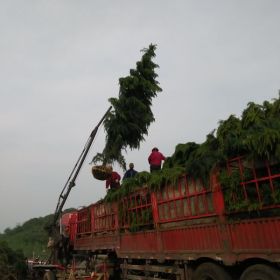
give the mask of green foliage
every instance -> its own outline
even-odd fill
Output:
[[[144,171],[137,173],[135,177],[125,179],[122,183],[120,189],[116,190],[109,190],[107,194],[104,199],[109,202],[118,200],[126,196],[134,190],[136,190],[144,186],[146,186],[151,189],[158,189],[162,186],[168,183],[175,183],[179,176],[184,173],[184,168],[178,166],[171,168],[166,168],[156,172],[151,173]]]
[[[142,211],[141,216],[142,214],[142,218],[143,224],[149,224],[154,222],[153,219],[152,208],[148,208],[148,209]]]
[[[258,182],[258,191],[255,184],[250,182],[253,178],[252,171],[248,168],[244,168],[242,175],[237,168],[232,170],[230,174],[224,168],[219,174],[219,180],[221,184],[223,190],[225,202],[225,206],[228,212],[242,211],[255,212],[259,213],[258,211],[262,209],[265,206],[269,206],[280,203],[280,180],[275,178],[271,182],[271,183],[267,180],[263,180]],[[259,168],[256,172],[260,172],[264,171],[267,172],[265,168]],[[242,182],[248,182],[243,186]],[[261,201],[259,201],[259,194],[261,198]],[[263,175],[267,173],[263,173]]]
[[[247,201],[244,198],[242,187],[240,184],[242,180],[240,176],[240,172],[236,169],[229,175],[226,170],[222,170],[219,175],[219,180],[223,189],[225,204],[226,209],[230,212],[245,209],[248,205]]]
[[[152,189],[158,189],[167,184],[176,184],[177,181],[179,177],[183,174],[184,174],[185,169],[179,166],[176,166],[172,168],[163,168],[162,170],[151,173],[151,175],[149,180],[147,183],[148,186]]]
[[[275,186],[277,187],[274,192],[272,196],[273,202],[276,204],[280,204],[280,183],[279,181],[277,185],[275,181],[274,183],[274,187]]]
[[[109,190],[106,195],[104,199],[109,202],[114,201],[116,201],[126,196],[133,191],[139,189],[139,187],[148,186],[148,185],[151,180],[152,175],[148,172],[144,171],[140,172],[138,172],[135,176],[131,178],[127,178],[122,182],[121,186],[122,187],[117,190]]]
[[[195,178],[200,178],[204,185],[208,185],[210,172],[217,164],[217,163],[221,162],[223,158],[221,154],[218,146],[218,142],[215,136],[213,131],[212,133],[207,135],[206,141],[199,146],[193,153],[191,153],[189,158],[186,163],[185,168],[186,166],[186,172],[191,176]]]
[[[189,142],[185,144],[179,144],[175,147],[175,151],[173,155],[165,160],[163,167],[163,169],[175,167],[173,166],[184,166],[186,165],[186,161],[194,151],[196,151],[199,146],[199,145],[193,142]]]
[[[262,105],[252,102],[248,103],[240,118],[231,115],[225,120],[220,121],[217,129],[208,134],[205,141],[200,144],[192,142],[177,145],[172,156],[166,159],[161,171],[151,173],[141,172],[135,177],[123,182],[121,189],[107,194],[106,198],[110,201],[117,200],[125,196],[137,187],[145,185],[152,189],[157,189],[168,183],[174,183],[183,172],[194,178],[202,180],[204,186],[209,185],[209,175],[215,167],[224,168],[226,160],[244,154],[249,161],[268,160],[279,162],[280,154],[280,97],[271,101],[264,101]],[[153,120],[153,116],[150,110],[151,100],[160,89],[156,87],[151,92],[148,87],[143,87],[144,80],[140,77],[143,73],[138,69],[146,58],[151,64],[151,59],[155,54],[148,56],[148,50],[146,50],[141,62],[137,63],[137,70],[131,70],[130,76],[119,80],[121,88],[119,99],[111,99],[114,110],[105,122],[105,127],[107,131],[107,142],[103,153],[98,156],[106,163],[109,159],[116,160],[124,167],[124,160],[120,152],[127,147],[138,148],[140,143],[143,139],[143,135],[147,134],[147,127]],[[224,190],[226,203],[229,210],[244,210],[253,211],[261,206],[254,198],[254,188],[246,190],[251,198],[245,201],[240,184],[241,179],[238,171],[234,170],[230,176],[222,173],[220,177]],[[270,203],[279,199],[278,191],[274,192],[273,196],[267,196],[263,185],[264,203]],[[242,180],[252,179],[252,174],[250,170],[245,168]],[[145,120],[146,125],[141,126],[141,122],[136,118],[141,115],[141,120]],[[134,106],[138,107],[140,112],[129,110]],[[152,63],[151,72],[157,77],[153,71],[156,66]],[[149,91],[148,97],[144,94],[144,98],[141,94]],[[153,80],[153,84],[157,85],[157,81]]]
[[[264,101],[261,106],[252,102],[248,103],[247,108],[243,111],[241,119],[231,114],[225,121],[220,121],[217,130],[207,135],[205,142],[198,144],[191,142],[184,144],[178,144],[173,155],[167,159],[162,169],[178,166],[184,167],[187,174],[193,177],[202,179],[204,186],[208,184],[210,171],[217,166],[224,166],[226,159],[240,155],[246,155],[247,158],[256,160],[273,159],[277,161],[280,157],[280,98],[272,100],[272,102]]]
[[[24,255],[23,254],[20,250],[13,250],[9,247],[7,242],[3,241],[0,241],[0,279],[3,279],[9,275],[15,279],[26,279],[27,273],[27,268]]]
[[[217,139],[219,148],[222,154],[223,154],[227,157],[230,157],[245,153],[244,152],[244,146],[242,142],[243,133],[241,125],[241,120],[234,116],[235,115],[230,115],[230,116],[227,120],[219,122],[219,126],[217,130]]]
[[[164,177],[161,169],[160,171],[154,172],[152,173],[150,178],[148,182],[148,186],[153,190],[160,189],[161,185],[165,183]]]
[[[121,167],[125,169],[126,166],[122,151],[129,147],[131,149],[138,149],[141,143],[144,139],[144,135],[148,135],[148,129],[150,125],[154,120],[153,112],[151,111],[152,99],[157,96],[157,93],[162,91],[156,80],[157,76],[155,70],[159,66],[152,61],[155,55],[156,46],[151,44],[147,49],[142,50],[144,53],[141,60],[136,63],[136,69],[131,69],[129,76],[119,79],[120,89],[118,98],[110,98],[109,100],[113,108],[113,109],[108,115],[104,122],[105,129],[107,134],[105,147],[102,153],[98,153],[93,159],[94,164],[95,163],[101,160],[103,165],[117,161]]]
[[[193,142],[189,142],[185,144],[178,144],[173,155],[167,159],[163,166],[163,171],[166,172],[173,173],[175,169],[168,171],[168,169],[173,167],[183,168],[184,172],[195,178],[199,178],[202,179],[204,185],[208,185],[210,171],[219,163],[223,162],[225,158],[221,152],[219,148],[219,144],[218,140],[215,136],[213,131],[212,133],[208,134],[205,142],[201,144],[197,144]]]
[[[144,171],[137,173],[137,174],[135,178],[137,181],[138,186],[141,185],[139,186],[147,185],[149,180],[150,180],[151,176],[151,173],[150,173],[146,171]]]
[[[280,149],[279,145],[280,141],[280,101],[280,97],[272,102],[265,101],[262,105],[259,105],[251,102],[243,112],[242,117],[242,128],[244,131],[244,138],[242,139],[247,151],[252,158],[262,159],[265,158],[270,159],[274,157],[279,158],[280,156]]]
[[[255,125],[262,123],[262,122],[265,118],[265,114],[264,109],[262,105],[256,104],[252,102],[249,102],[246,109],[243,111],[242,116],[242,127],[245,129],[247,129]]]
[[[257,127],[251,128],[248,131],[247,137],[245,138],[244,142],[248,150],[250,150],[254,158],[270,158],[276,155],[279,158],[279,153],[280,127],[280,123],[277,119],[277,122],[273,122],[268,121]]]
[[[5,229],[3,234],[0,234],[0,242],[6,242],[11,249],[17,251],[21,251],[26,258],[38,257],[38,256],[42,259],[48,258],[49,251],[48,253],[46,249],[48,238],[48,234],[46,229],[53,221],[53,215],[51,214],[44,217],[34,218],[27,221],[21,225],[18,225],[12,229],[9,228]],[[63,211],[63,213],[70,212],[74,210],[72,207]]]
[[[35,218],[31,219],[21,225],[17,225],[14,229],[5,230],[5,233],[0,235],[0,240],[6,241],[13,250],[22,250],[26,257],[32,257],[34,253],[37,256],[46,257],[46,253],[45,250],[48,239],[48,235],[44,228],[46,224],[50,222],[52,218],[52,215],[49,215],[45,217]]]
[[[130,231],[132,232],[136,232],[140,229],[140,225],[137,222],[137,213],[135,212],[131,212],[130,215],[130,221],[131,219],[130,227]]]
[[[122,224],[125,228],[125,230],[130,230],[128,231],[133,232],[152,229],[154,225],[153,217],[152,213],[151,198],[150,192],[142,191],[138,188],[136,192],[132,193],[134,194],[128,198],[125,198],[124,201],[118,204],[118,217]]]

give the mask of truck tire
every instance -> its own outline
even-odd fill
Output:
[[[231,277],[223,267],[213,263],[208,262],[210,263],[204,263],[198,266],[193,275],[193,280],[232,280],[232,278]]]
[[[55,276],[54,272],[50,271],[48,271],[44,274],[43,279],[44,280],[56,280],[56,276]]]
[[[256,264],[258,265],[253,265],[247,268],[242,274],[240,280],[279,280],[280,278],[280,272],[278,271],[274,268],[269,266],[270,265]]]

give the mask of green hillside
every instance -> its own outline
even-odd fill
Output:
[[[16,250],[21,250],[25,256],[29,258],[33,257],[37,257],[44,258],[47,256],[46,248],[48,237],[46,230],[44,229],[47,224],[52,220],[53,215],[48,215],[44,217],[34,218],[27,221],[21,225],[17,225],[15,228],[11,229],[7,228],[3,234],[0,234],[0,241],[5,241],[11,249]]]
[[[2,241],[0,241],[0,279],[9,279],[26,280],[27,270],[27,268],[24,255],[21,251],[17,250],[16,251],[11,249],[6,242]]]
[[[7,279],[26,279],[26,268],[27,270],[25,259],[27,258],[38,257],[43,260],[47,258],[48,254],[46,247],[48,236],[46,230],[44,229],[46,225],[50,222],[53,215],[49,215],[44,217],[36,218],[31,219],[21,225],[17,225],[15,228],[11,229],[9,228],[5,229],[4,233],[0,235],[0,279],[9,276]]]
[[[53,214],[50,214],[44,217],[33,218],[27,221],[21,225],[17,225],[15,228],[11,229],[9,228],[5,229],[3,234],[0,234],[0,242],[6,242],[11,249],[17,251],[22,251],[25,257],[30,258],[34,257],[38,257],[42,260],[48,257],[47,246],[48,238],[48,234],[46,228],[53,220]],[[70,208],[63,211],[63,213],[71,212],[76,210],[74,208]]]

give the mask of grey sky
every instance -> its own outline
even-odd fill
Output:
[[[194,1],[143,0],[139,1],[86,1],[62,0],[28,1],[11,0],[0,2],[0,156],[0,232],[32,218],[46,215],[54,211],[58,196],[91,131],[109,106],[108,98],[118,96],[118,79],[127,75],[141,56],[140,50],[152,43],[158,44],[156,62],[160,67],[158,80],[163,91],[154,101],[152,110],[157,121],[150,126],[149,134],[139,150],[126,153],[127,162],[133,161],[137,170],[148,170],[147,157],[152,147],[156,146],[167,156],[172,154],[176,144],[192,141],[203,142],[207,134],[217,127],[219,120],[225,119],[231,114],[239,115],[250,100],[259,103],[277,97],[280,86],[280,38],[279,34],[280,20],[280,2],[276,0],[226,1],[222,0]],[[89,156],[65,207],[77,207],[90,204],[105,195],[104,183],[93,179],[88,163],[93,155],[104,148],[104,131],[101,127]]]

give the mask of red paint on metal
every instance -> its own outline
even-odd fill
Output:
[[[70,243],[73,244],[76,238],[77,230],[77,212],[72,212],[69,221],[69,235]]]
[[[206,225],[202,226],[194,226],[186,228],[162,231],[163,248],[165,252],[179,252],[208,251],[212,251],[221,252],[223,248],[221,241],[222,240],[221,235],[220,228],[216,225]]]
[[[145,187],[130,194],[116,204],[99,202],[77,212],[77,238],[75,244],[75,250],[97,250],[101,249],[114,250],[123,256],[130,255],[136,255],[143,258],[152,257],[170,259],[174,258],[191,259],[208,256],[222,260],[230,264],[246,258],[256,258],[260,256],[269,260],[275,258],[280,255],[280,217],[245,219],[233,222],[229,219],[233,215],[239,214],[239,212],[225,210],[225,204],[223,190],[220,184],[218,170],[214,170],[211,175],[209,186],[204,186],[200,180],[195,180],[188,175],[180,177],[176,184],[170,184],[161,187],[159,191],[151,192]],[[280,170],[266,163],[257,165],[252,164],[241,157],[236,157],[228,162],[227,169],[229,176],[234,171],[238,171],[242,180],[240,186],[243,199],[255,201],[260,207],[258,211],[276,210],[280,205],[276,200],[280,184]],[[231,200],[236,201],[237,197],[234,193]]]
[[[234,223],[228,225],[230,232],[231,245],[233,251],[248,251],[252,250],[272,252],[280,252],[280,242],[279,238],[280,228],[280,218],[267,218],[265,219],[260,219],[248,220]]]
[[[157,252],[157,238],[155,230],[154,232],[144,232],[129,234],[125,234],[121,235],[120,244],[120,250],[124,252],[148,252],[152,253],[153,252]]]
[[[91,232],[91,212],[90,207],[92,206],[90,206],[79,210],[77,213],[77,234],[87,234]]]
[[[157,224],[158,224],[159,220],[159,214],[158,210],[157,199],[155,193],[151,193],[151,199],[152,207],[152,211],[154,219],[154,223]]]

